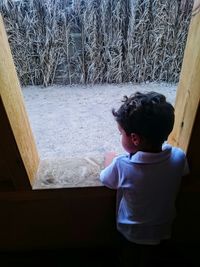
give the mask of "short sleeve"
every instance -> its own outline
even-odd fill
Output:
[[[103,170],[102,171],[100,174],[100,179],[103,184],[108,187],[112,189],[117,189],[118,187],[119,182],[119,178],[117,166],[117,158],[115,158],[110,165]]]

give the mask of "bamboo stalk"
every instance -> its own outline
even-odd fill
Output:
[[[84,2],[80,0],[73,1],[65,0],[23,0],[15,2],[11,0],[1,0],[0,5],[0,11],[3,15],[12,51],[20,80],[23,85],[34,84],[41,84],[45,86],[57,82],[66,84],[79,83],[111,83],[155,81],[178,82],[192,9],[193,1],[177,0],[168,1],[146,0],[88,0]],[[77,33],[81,37],[75,40],[71,36]],[[194,12],[199,10],[197,6]]]

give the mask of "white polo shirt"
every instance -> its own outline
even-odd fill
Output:
[[[161,153],[149,153],[140,151],[131,156],[129,155],[122,155],[115,158],[111,164],[101,172],[100,179],[104,185],[110,188],[118,190],[117,195],[117,228],[129,241],[142,244],[158,244],[160,240],[170,238],[171,232],[171,224],[176,215],[175,202],[182,176],[188,173],[188,168],[185,154],[181,149],[165,144]]]

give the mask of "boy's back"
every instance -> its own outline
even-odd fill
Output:
[[[139,151],[130,157],[129,155],[120,156],[114,159],[111,165],[102,171],[100,178],[103,184],[114,189],[118,189],[117,210],[118,210],[117,219],[117,226],[119,231],[131,242],[149,244],[157,244],[163,239],[170,238],[171,233],[170,232],[171,224],[176,214],[175,205],[175,201],[182,177],[185,164],[185,153],[180,149],[172,147],[169,145],[163,145],[163,151],[159,153],[152,153]]]
[[[145,93],[137,92],[129,97],[125,96],[122,105],[117,111],[113,110],[112,112],[116,120],[121,137],[121,142],[128,155],[115,158],[111,164],[106,169],[101,172],[100,178],[103,184],[111,188],[118,190],[117,195],[117,228],[127,240],[135,243],[144,244],[159,244],[162,239],[170,238],[171,234],[171,225],[176,213],[175,206],[175,201],[182,177],[186,172],[184,173],[186,162],[185,154],[181,149],[172,147],[169,145],[163,145],[173,128],[174,120],[174,109],[172,105],[166,101],[165,96],[155,92]]]

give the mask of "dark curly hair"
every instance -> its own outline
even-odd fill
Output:
[[[149,143],[156,146],[161,145],[168,137],[173,128],[174,122],[174,109],[172,105],[166,101],[166,97],[163,95],[156,92],[152,92],[144,93],[137,92],[129,97],[125,96],[122,101],[123,103],[117,111],[113,109],[112,113],[119,124],[125,131],[128,136],[132,133],[135,133],[142,137]]]

